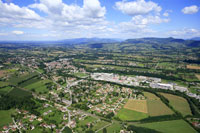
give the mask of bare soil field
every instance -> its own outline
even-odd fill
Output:
[[[200,74],[196,74],[196,76],[200,81]]]
[[[187,69],[195,69],[200,70],[200,66],[187,65]]]

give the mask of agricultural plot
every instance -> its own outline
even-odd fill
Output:
[[[16,97],[19,98],[26,97],[30,97],[33,95],[29,92],[21,89],[15,88],[11,90],[8,94],[10,96]]]
[[[148,114],[151,116],[156,116],[165,115],[169,115],[173,114],[173,111],[166,106],[158,97],[151,93],[145,92],[144,93],[145,97],[147,97],[147,102]]]
[[[171,121],[157,122],[150,123],[140,124],[135,124],[135,126],[143,127],[156,130],[157,131],[164,133],[179,133],[177,132],[182,133],[197,133],[188,123],[183,120],[175,120]]]
[[[188,115],[192,115],[189,105],[186,99],[185,99],[181,97],[169,94],[164,93],[160,93],[169,100],[170,105],[172,105],[175,110],[179,112],[184,116]]]
[[[45,84],[52,83],[50,80],[40,80],[40,81],[33,83],[24,87],[25,88],[30,90],[34,89],[36,93],[44,93],[48,91],[47,85]]]
[[[11,114],[15,112],[15,110],[0,110],[0,129],[4,126],[12,122]]]
[[[140,112],[138,112],[136,111],[123,108],[124,109],[119,110],[119,111],[116,116],[117,117],[122,120],[125,121],[140,120],[148,117],[148,114]]]
[[[173,113],[173,111],[166,106],[161,100],[148,100],[147,102],[148,110],[148,114],[151,116],[155,116],[168,115],[172,115]]]
[[[200,70],[200,66],[188,65],[187,64],[187,69],[193,69]]]
[[[20,76],[12,75],[12,78],[10,78],[9,82],[14,85],[17,85],[22,83],[22,82],[27,80],[27,81],[32,78],[38,75],[38,73],[29,73],[31,74],[27,74]]]
[[[95,131],[96,131],[109,124],[109,122],[104,121],[100,121],[98,122],[94,125],[92,129]]]
[[[4,87],[9,85],[9,83],[8,82],[4,82],[0,81],[0,87]]]
[[[6,94],[10,92],[13,88],[9,86],[1,88],[0,89],[0,94]]]
[[[4,76],[5,76],[5,71],[4,70],[0,70],[0,78]]]
[[[200,80],[200,74],[196,74],[195,76]]]
[[[127,103],[125,104],[124,108],[127,109],[136,111],[146,113],[148,113],[147,106],[147,104],[146,100],[139,100],[129,99]]]

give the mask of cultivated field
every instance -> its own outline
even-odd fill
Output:
[[[148,113],[147,106],[147,101],[145,100],[139,100],[129,99],[127,103],[125,104],[124,108],[127,109],[136,111],[146,113]]]
[[[143,92],[145,97],[147,97],[147,100],[159,100],[159,98],[153,94],[148,92]]]
[[[11,123],[12,122],[11,115],[13,112],[14,114],[14,110],[0,110],[0,129],[5,125]]]
[[[200,68],[200,66],[187,65],[187,68],[190,69],[195,69],[199,70]]]
[[[172,105],[175,110],[179,112],[185,116],[188,115],[192,115],[189,105],[186,99],[185,99],[181,97],[169,94],[163,93],[161,93],[162,95],[168,99],[170,104]]]
[[[172,115],[173,113],[173,111],[166,106],[161,100],[148,100],[147,102],[148,110],[148,114],[151,116],[155,116],[168,115]]]
[[[195,76],[200,80],[200,74],[196,74]]]
[[[135,126],[139,126],[151,129],[153,129],[160,132],[165,133],[196,133],[196,131],[186,122],[182,120],[175,120],[171,121],[157,122],[142,124],[135,124]]]
[[[116,117],[117,117],[122,120],[124,121],[135,120],[140,120],[148,117],[148,114],[142,113],[143,112],[138,112],[136,111],[123,108],[124,109],[122,109],[117,113]]]
[[[173,114],[173,111],[166,106],[158,97],[153,94],[148,92],[144,92],[145,97],[147,97],[147,102],[148,114],[151,116],[156,116],[165,115],[169,115]]]
[[[0,78],[4,76],[5,75],[5,71],[4,70],[0,70]]]

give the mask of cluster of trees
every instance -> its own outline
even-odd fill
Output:
[[[14,97],[11,95],[1,95],[0,98],[0,110],[8,110],[14,108],[23,109],[29,111],[29,112],[38,116],[40,116],[40,111],[39,113],[36,109],[38,108],[38,106],[35,101],[34,101],[32,97],[28,96],[29,97]]]

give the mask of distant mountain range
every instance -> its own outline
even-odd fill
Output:
[[[123,44],[127,43],[132,44],[139,44],[160,45],[171,45],[175,44],[181,46],[196,47],[200,47],[200,37],[193,38],[188,40],[173,38],[172,37],[166,38],[158,38],[150,37],[152,38],[148,38],[130,39],[124,40],[120,39],[104,38],[82,38],[68,39],[56,41],[0,41],[0,44],[5,46],[9,46],[6,44],[12,44],[16,46],[20,45],[31,46],[40,46],[51,45],[56,46],[54,45],[61,46],[67,46],[82,45],[87,44],[85,45],[97,44],[91,46],[98,47],[101,45],[99,44],[107,44],[116,43]]]
[[[193,38],[189,39],[192,40],[200,41],[200,37],[195,37]]]

